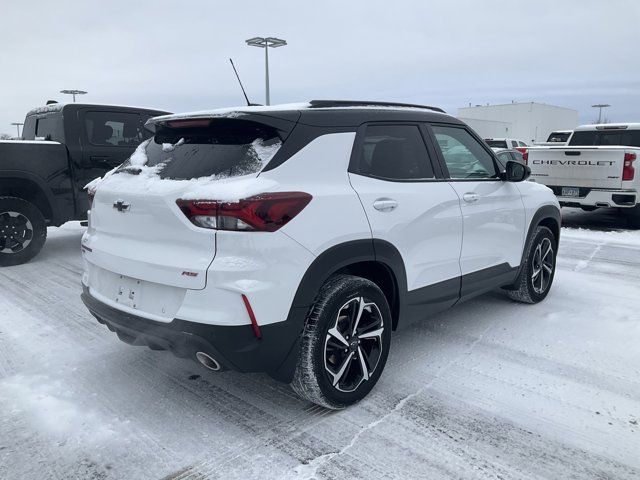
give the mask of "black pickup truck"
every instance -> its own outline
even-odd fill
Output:
[[[58,226],[68,221],[86,219],[89,198],[84,190],[84,185],[125,161],[140,143],[152,135],[143,127],[148,118],[169,112],[128,107],[81,104],[53,104],[29,111],[25,119],[22,140],[12,141],[0,141],[0,267],[25,263],[34,257],[42,248],[46,239],[47,226]]]

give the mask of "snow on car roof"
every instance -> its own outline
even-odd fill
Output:
[[[210,118],[221,117],[234,118],[246,114],[282,111],[293,111],[306,109],[321,110],[361,110],[365,109],[382,110],[402,110],[421,111],[428,110],[433,113],[446,113],[433,107],[405,104],[399,104],[379,102],[370,102],[328,101],[312,100],[311,102],[291,103],[266,106],[259,105],[253,106],[239,106],[166,115],[155,117],[148,121],[146,125],[162,123],[169,121],[184,119]]]
[[[153,124],[182,119],[209,118],[222,117],[233,118],[244,114],[261,113],[279,111],[291,111],[303,109],[311,107],[309,103],[291,103],[287,104],[282,104],[266,106],[259,105],[251,106],[242,106],[228,107],[216,109],[188,112],[158,116],[149,120],[146,124]]]

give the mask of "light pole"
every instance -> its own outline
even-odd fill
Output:
[[[597,122],[598,124],[602,123],[602,109],[605,108],[612,106],[608,104],[596,104],[591,106],[594,108],[598,108],[599,110],[598,120]]]
[[[266,105],[270,105],[269,73],[268,56],[268,52],[269,48],[278,48],[287,45],[286,40],[273,37],[255,37],[245,41],[250,46],[264,48],[265,52],[265,78],[266,100]]]
[[[76,96],[77,95],[81,95],[86,94],[89,92],[75,89],[70,89],[68,90],[61,90],[60,93],[72,95],[73,97],[73,101],[75,104]]]
[[[17,130],[17,137],[20,138],[20,126],[24,125],[24,123],[18,122],[13,122],[10,124],[16,126]]]

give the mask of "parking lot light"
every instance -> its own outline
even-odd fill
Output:
[[[270,105],[269,73],[268,56],[268,52],[269,48],[278,48],[287,45],[286,40],[273,37],[253,37],[253,38],[246,40],[247,45],[265,49],[265,85],[266,105]]]

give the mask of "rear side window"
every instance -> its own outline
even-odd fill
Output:
[[[390,180],[417,180],[434,178],[433,168],[423,139],[418,126],[412,125],[367,126],[360,151],[358,155],[354,173]]]
[[[463,128],[433,125],[432,129],[436,138],[437,144],[441,151],[451,178],[454,179],[469,179],[492,178],[497,175],[496,169],[492,157],[472,135]]]
[[[99,146],[137,146],[151,135],[149,131],[145,130],[140,115],[134,113],[112,112],[87,112],[85,115],[85,127],[88,140],[91,144]]]
[[[187,121],[174,123],[174,127],[161,127],[146,149],[146,167],[158,167],[158,175],[162,178],[176,179],[181,180],[215,176],[220,178],[240,176],[259,172],[277,152],[282,144],[278,130],[256,122],[226,119],[215,121],[205,120],[200,127],[197,121]]]
[[[511,141],[512,147],[514,148],[518,147],[518,142],[516,141]]]
[[[490,147],[495,148],[508,148],[506,140],[499,140],[485,139],[485,141]]]
[[[547,142],[558,143],[568,142],[567,141],[572,133],[564,132],[552,132],[549,136],[547,140]]]
[[[575,131],[568,145],[573,146],[625,146],[640,147],[640,130],[624,130],[597,131]]]
[[[35,126],[35,138],[41,140],[56,141],[63,142],[62,123],[62,115],[52,115],[52,116],[37,118]]]

